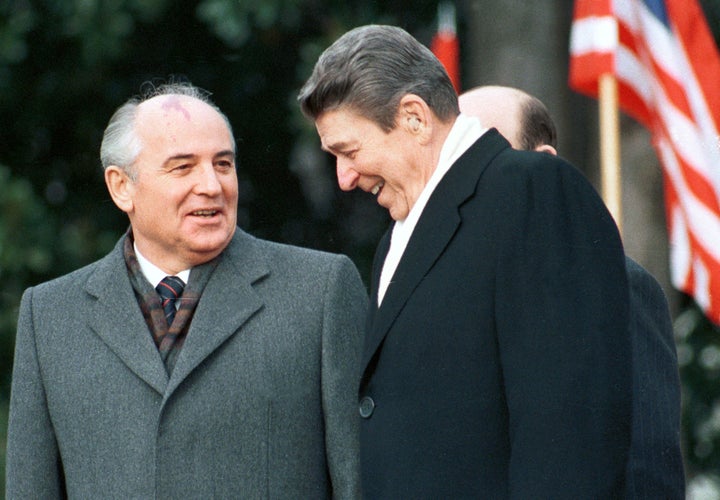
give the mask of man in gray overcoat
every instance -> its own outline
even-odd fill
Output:
[[[356,383],[367,292],[349,258],[258,240],[236,227],[238,184],[235,162],[235,142],[228,120],[202,91],[190,85],[169,84],[127,102],[116,111],[105,130],[101,151],[106,184],[114,203],[129,216],[130,228],[106,257],[75,272],[26,290],[20,307],[12,385],[7,450],[7,498],[353,498],[358,496]]]

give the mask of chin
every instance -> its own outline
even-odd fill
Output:
[[[199,235],[194,240],[193,250],[199,254],[212,255],[212,258],[223,251],[231,241],[234,234],[234,228],[231,230],[216,234],[208,235]]]
[[[391,218],[395,221],[402,221],[406,219],[409,211],[393,209],[389,209],[389,214]]]

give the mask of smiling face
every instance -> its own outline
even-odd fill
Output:
[[[422,191],[432,171],[422,167],[421,150],[419,146],[417,129],[413,132],[402,123],[389,132],[385,132],[377,124],[346,108],[340,108],[323,112],[315,122],[323,150],[328,151],[336,157],[338,184],[345,192],[357,188],[376,195],[378,203],[387,209],[394,220],[404,220]]]
[[[225,121],[211,106],[191,97],[170,95],[155,97],[139,105],[136,118],[136,134],[143,146],[132,167],[132,178],[121,168],[113,166],[106,168],[106,182],[116,204],[128,214],[137,246],[142,254],[161,269],[172,274],[207,261],[218,255],[230,242],[236,227],[238,190],[233,141]]]

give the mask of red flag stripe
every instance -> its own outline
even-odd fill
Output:
[[[454,33],[450,32],[438,32],[433,38],[431,44],[431,50],[441,62],[445,68],[456,91],[460,91],[460,72],[459,49],[459,41]]]
[[[598,53],[592,52],[590,53],[580,54],[573,59],[573,66],[575,81],[574,88],[583,93],[597,96],[597,80],[599,67],[607,68],[600,73],[607,73],[613,71],[614,60],[611,54]]]
[[[460,70],[460,43],[457,36],[456,21],[456,10],[453,2],[448,0],[438,3],[438,29],[431,41],[430,49],[443,65],[454,87],[456,92],[460,92],[461,85]]]
[[[609,71],[617,77],[621,108],[649,129],[664,171],[666,211],[671,244],[671,272],[674,286],[692,295],[713,321],[720,324],[720,150],[718,142],[720,114],[720,57],[697,0],[665,0],[660,4],[643,0],[577,0],[571,38],[570,87],[595,98],[599,76]]]

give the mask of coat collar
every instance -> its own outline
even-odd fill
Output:
[[[509,146],[508,142],[494,128],[485,134],[459,158],[439,183],[429,200],[415,228],[386,293],[381,306],[377,309],[377,279],[374,278],[372,296],[374,301],[371,306],[367,326],[367,332],[363,357],[363,368],[367,367],[397,317],[401,312],[412,293],[447,247],[461,223],[461,219],[459,209],[465,201],[473,196],[482,173],[493,158],[501,151]],[[385,235],[379,246],[374,273],[377,278],[389,245],[389,236]]]
[[[125,237],[121,238],[112,251],[98,262],[97,268],[87,281],[85,289],[95,299],[88,317],[89,326],[128,367],[134,373],[167,399],[182,381],[206,358],[241,327],[264,303],[253,289],[253,284],[270,274],[269,267],[254,238],[238,229],[208,282],[195,311],[189,331],[170,378],[167,373],[153,341],[136,300],[128,275],[122,251]]]
[[[168,397],[177,388],[188,375],[230,337],[236,334],[247,320],[263,307],[264,302],[254,289],[253,285],[271,273],[267,260],[258,247],[256,239],[238,229],[208,283],[198,304],[185,341],[171,376],[167,393]]]

